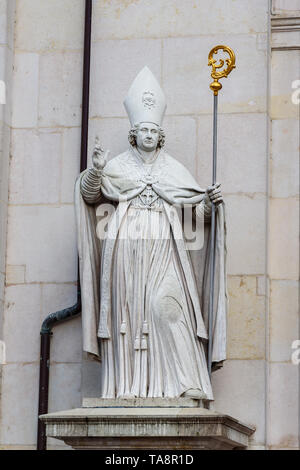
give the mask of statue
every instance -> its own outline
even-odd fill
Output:
[[[209,260],[210,215],[213,202],[216,208],[216,227],[215,296],[213,318],[213,340],[212,361],[216,367],[226,359],[226,323],[225,222],[224,205],[219,183],[203,190],[185,167],[164,150],[165,135],[161,126],[166,108],[165,97],[157,81],[146,66],[135,79],[124,102],[130,120],[129,149],[107,162],[107,155],[97,141],[93,155],[93,167],[80,174],[75,187],[75,199],[82,297],[83,348],[88,353],[101,360],[101,398],[161,397],[170,398],[185,397],[214,400],[206,360],[210,265]],[[194,250],[188,248],[180,215],[185,207],[191,207],[197,230],[203,234],[203,245]],[[104,232],[100,227],[103,217],[109,219]]]

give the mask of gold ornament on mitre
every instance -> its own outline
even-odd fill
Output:
[[[156,124],[161,126],[166,109],[166,101],[165,96],[158,82],[153,74],[148,67],[144,67],[139,73],[133,82],[124,101],[124,106],[128,115],[131,125],[133,126],[142,122],[147,122]]]

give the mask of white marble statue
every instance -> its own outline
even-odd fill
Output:
[[[83,345],[85,351],[101,360],[101,398],[154,397],[187,397],[212,400],[213,396],[207,368],[206,357],[209,290],[209,241],[211,201],[217,205],[215,298],[213,338],[213,363],[219,364],[226,358],[226,311],[225,230],[224,206],[219,184],[204,191],[184,166],[163,150],[165,137],[161,126],[166,107],[165,97],[157,81],[146,66],[135,79],[124,102],[131,124],[128,150],[107,162],[107,154],[97,144],[93,154],[93,167],[83,172],[77,180],[75,191],[82,299]],[[203,245],[198,249],[188,248],[180,215],[185,207],[192,208],[197,230],[202,233]],[[102,233],[99,225],[109,203],[111,208],[106,231]]]

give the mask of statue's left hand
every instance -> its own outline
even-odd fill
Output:
[[[217,206],[223,202],[223,196],[222,196],[220,187],[221,185],[220,183],[216,183],[216,184],[211,186],[206,189],[206,194],[208,197],[210,202],[215,204]]]

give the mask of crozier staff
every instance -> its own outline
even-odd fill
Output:
[[[214,94],[213,127],[213,144],[212,185],[218,187],[220,185],[216,185],[217,163],[217,123],[218,101],[218,93],[223,86],[217,81],[224,77],[226,78],[235,66],[235,54],[228,46],[218,45],[211,50],[208,57],[209,59],[208,65],[212,67],[211,77],[215,80],[209,85]],[[207,358],[209,374],[211,377],[213,358],[213,346],[214,308],[215,271],[215,227],[216,223],[215,219],[216,209],[216,203],[218,201],[213,201],[211,215],[211,227],[210,250],[210,263],[211,267],[210,278],[209,319],[208,320],[209,327],[208,336],[208,353]],[[221,58],[219,65],[213,56],[218,53],[219,50],[222,50],[230,55],[226,60],[227,67],[222,70],[225,61]]]

